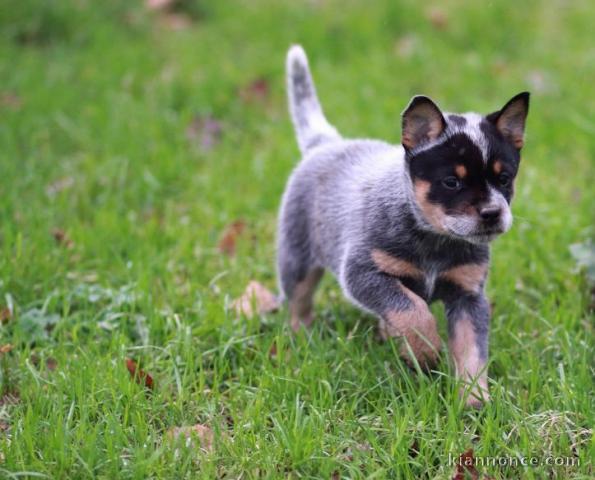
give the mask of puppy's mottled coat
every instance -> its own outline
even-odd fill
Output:
[[[486,366],[490,310],[484,292],[489,259],[489,241],[510,228],[512,217],[509,206],[519,163],[529,99],[528,93],[519,94],[498,111],[487,116],[443,114],[428,97],[415,96],[404,112],[402,120],[402,147],[380,141],[343,139],[327,121],[319,104],[304,51],[297,45],[289,50],[287,61],[289,104],[303,158],[292,174],[283,197],[278,228],[278,271],[281,290],[288,301],[294,329],[312,322],[312,295],[325,269],[331,270],[348,299],[380,320],[380,329],[383,336],[403,337],[402,355],[411,362],[410,352],[422,366],[436,360],[440,344],[435,321],[427,305],[437,298],[445,303],[448,320],[449,347],[459,377],[473,383],[467,403],[478,406],[487,396]]]

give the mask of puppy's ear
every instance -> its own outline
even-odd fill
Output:
[[[444,130],[446,126],[445,120],[439,108],[429,97],[420,95],[414,96],[402,114],[402,144],[407,151],[422,143],[436,139]]]
[[[489,114],[486,118],[493,123],[504,137],[506,139],[513,144],[515,148],[520,150],[524,144],[524,134],[526,118],[528,113],[530,92],[522,92],[515,96],[499,111]]]

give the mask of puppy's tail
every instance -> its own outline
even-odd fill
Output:
[[[289,107],[300,150],[303,154],[309,149],[324,142],[340,138],[336,129],[328,123],[320,106],[310,72],[307,57],[301,45],[293,45],[288,51],[286,63],[287,84]]]

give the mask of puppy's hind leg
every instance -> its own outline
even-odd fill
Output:
[[[288,301],[289,308],[291,316],[291,326],[294,331],[298,331],[301,326],[309,327],[312,323],[313,319],[312,306],[313,308],[313,296],[317,286],[324,273],[323,269],[318,267],[309,271],[303,279],[295,284]]]
[[[309,327],[313,320],[312,308],[313,304],[313,296],[317,286],[324,273],[324,269],[320,267],[313,267],[305,263],[301,263],[294,255],[290,255],[288,252],[280,253],[278,260],[278,271],[281,289],[284,295],[287,300],[291,317],[291,326],[294,331],[298,331],[301,326]]]

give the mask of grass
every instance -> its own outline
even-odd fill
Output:
[[[594,438],[593,318],[586,278],[577,269],[568,246],[594,238],[595,170],[595,51],[591,42],[595,11],[593,2],[439,2],[421,8],[416,1],[179,2],[178,17],[149,11],[140,2],[38,1],[4,2],[0,19],[0,128],[0,307],[5,307],[0,343],[13,349],[1,356],[0,469],[1,478],[451,478],[455,469],[448,460],[473,447],[476,457],[537,457],[537,467],[485,466],[478,469],[494,478],[593,478]],[[307,48],[327,117],[347,136],[371,136],[399,142],[399,113],[413,93],[428,93],[447,110],[492,112],[515,93],[528,88],[533,93],[527,138],[514,208],[516,227],[495,243],[488,292],[494,304],[490,369],[492,403],[479,412],[466,411],[458,400],[446,353],[435,374],[412,374],[398,358],[394,344],[376,341],[373,321],[344,301],[333,279],[327,277],[318,296],[316,325],[309,334],[291,335],[285,311],[252,319],[238,318],[228,307],[252,278],[274,288],[274,233],[276,212],[284,183],[298,156],[285,105],[283,69],[285,50],[294,41]],[[204,424],[214,431],[215,444],[209,452],[167,440],[171,427]],[[219,253],[217,243],[227,224],[241,218],[247,223],[233,258]],[[151,393],[130,378],[125,359],[134,358],[154,379]],[[545,465],[548,457],[567,459],[564,466]],[[445,334],[443,312],[435,307]]]

